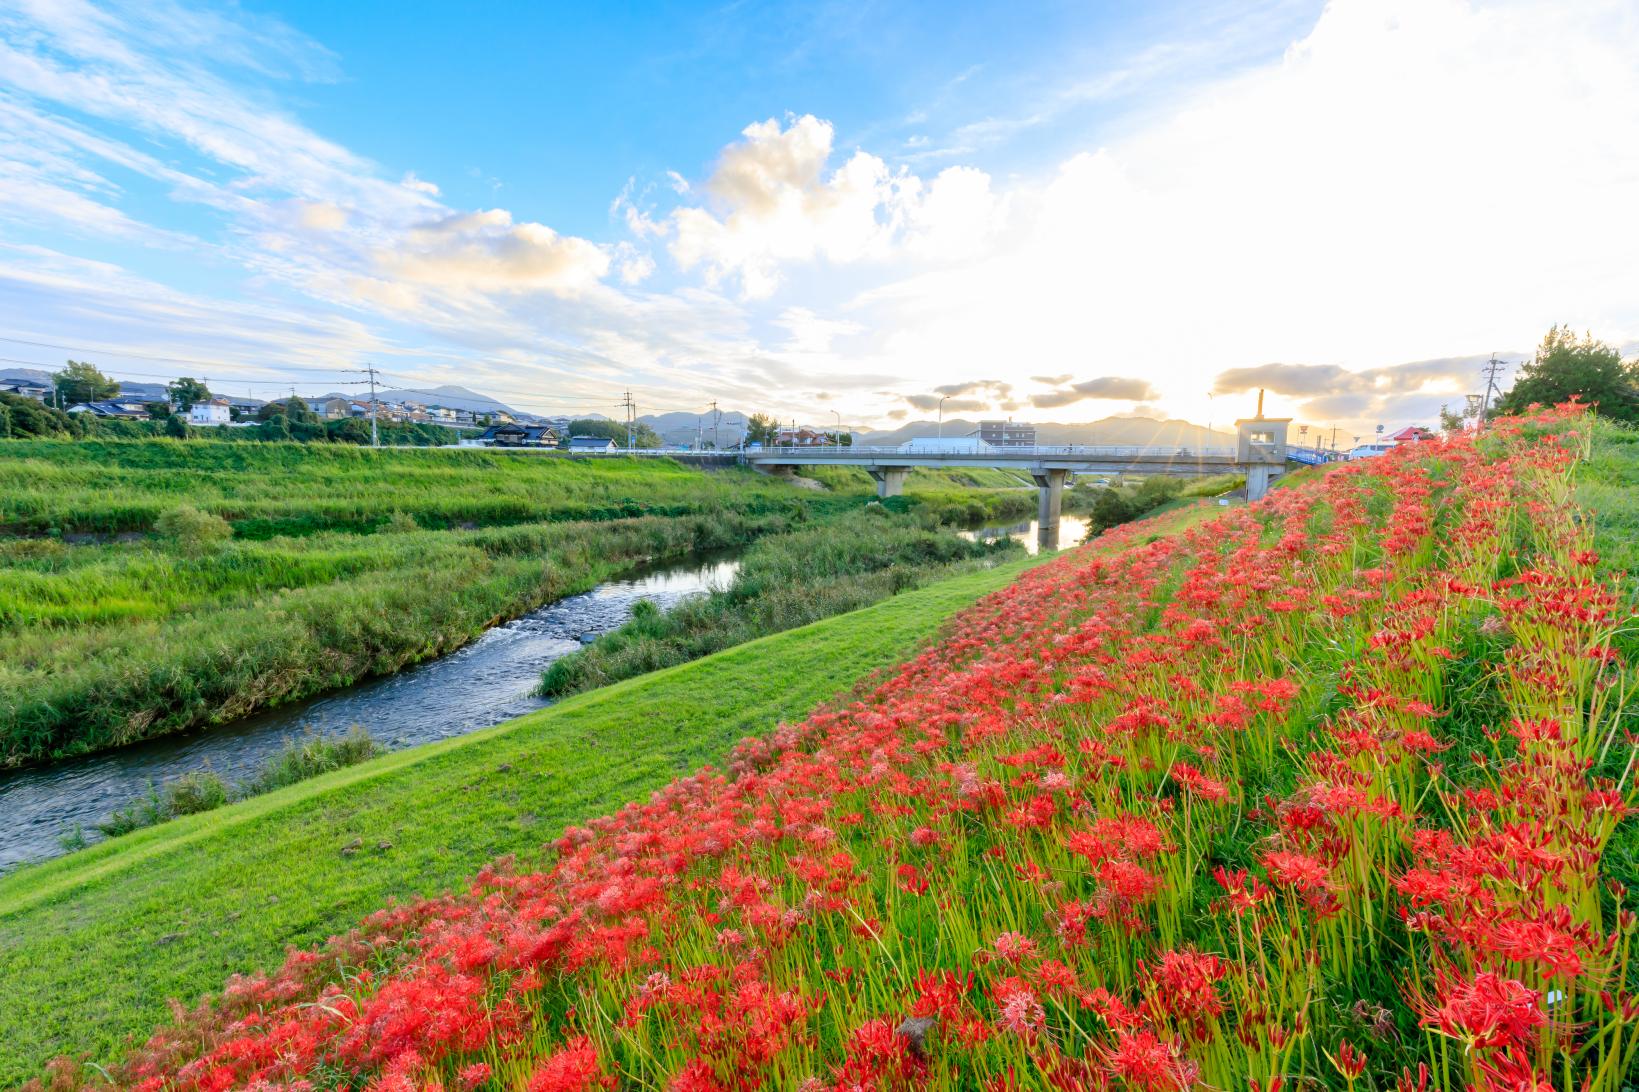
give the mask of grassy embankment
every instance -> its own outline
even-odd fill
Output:
[[[859,507],[871,497],[862,479],[855,488],[814,492],[740,469],[703,472],[665,460],[569,460],[468,451],[384,451],[290,444],[198,445],[161,441],[95,442],[0,442],[0,765],[94,750],[200,724],[215,723],[427,659],[465,643],[489,626],[645,561],[731,545]],[[1026,504],[1017,490],[964,491],[940,475],[920,475],[910,505],[964,519],[972,507],[1003,516]],[[153,533],[183,507],[216,519],[225,541]]]
[[[0,1043],[0,1084],[25,1079],[56,1053],[85,1051],[98,1063],[117,1056],[125,1037],[145,1034],[166,1014],[167,998],[189,999],[218,988],[227,975],[275,965],[287,945],[307,945],[348,927],[389,899],[433,892],[461,882],[487,859],[513,852],[528,860],[567,825],[641,797],[682,773],[722,758],[735,740],[800,715],[901,659],[933,637],[949,617],[1036,562],[1021,560],[933,584],[852,613],[761,639],[703,659],[574,697],[546,710],[457,740],[406,750],[209,813],[173,821],[0,879]],[[1156,532],[1171,531],[1217,513],[1199,506],[1156,522]]]
[[[628,622],[582,649],[553,662],[543,676],[541,693],[550,697],[571,694],[691,660],[767,635],[861,608],[913,588],[1023,551],[1011,538],[983,544],[905,519],[880,506],[850,513],[834,521],[767,537],[749,547],[730,586],[662,612],[650,604],[639,604]]]

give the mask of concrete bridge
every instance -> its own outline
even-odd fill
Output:
[[[1237,421],[1237,446],[1233,449],[1193,451],[1174,447],[988,447],[971,450],[919,450],[915,442],[897,447],[810,446],[746,451],[745,462],[767,473],[788,477],[804,466],[830,465],[860,467],[876,479],[878,497],[899,496],[909,470],[919,467],[1010,469],[1030,476],[1039,489],[1038,534],[1043,547],[1052,548],[1057,542],[1064,486],[1071,474],[1123,474],[1207,477],[1228,474],[1245,474],[1249,500],[1263,497],[1271,481],[1283,471],[1288,456],[1286,434],[1289,419],[1259,417]]]

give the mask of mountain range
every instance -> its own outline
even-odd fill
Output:
[[[1038,443],[1053,445],[1144,445],[1198,448],[1234,445],[1234,434],[1206,428],[1183,420],[1122,416],[1081,423],[1037,422]],[[524,421],[543,420],[541,415],[517,411],[497,399],[462,386],[444,385],[431,388],[381,390],[377,398],[394,402],[413,401],[482,413],[505,411]],[[877,446],[896,446],[917,437],[970,435],[978,430],[978,421],[953,417],[944,421],[911,421],[890,430],[853,431],[855,443]],[[709,412],[674,412],[639,416],[638,422],[649,426],[667,444],[694,444],[698,439],[713,440],[713,414]],[[715,416],[717,441],[725,447],[740,441],[749,413],[726,410]],[[167,397],[164,384],[121,381],[121,396],[146,402]],[[0,382],[26,380],[50,383],[52,371],[14,367],[0,370]],[[333,392],[311,400],[339,397],[358,400],[368,396],[360,392],[344,394]],[[607,419],[601,413],[571,414],[575,418]]]

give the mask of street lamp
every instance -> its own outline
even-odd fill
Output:
[[[834,446],[840,449],[840,434],[842,425],[840,411],[832,410],[833,415],[837,418],[836,430],[833,436],[834,442]]]
[[[943,404],[951,395],[944,395],[940,397],[938,407],[938,436],[942,441],[942,418]]]

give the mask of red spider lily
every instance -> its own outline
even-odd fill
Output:
[[[1339,467],[1192,530],[1148,543],[1134,526],[1040,566],[963,614],[944,638],[857,698],[738,745],[726,761],[562,834],[545,861],[496,861],[463,892],[385,910],[317,952],[294,953],[276,973],[236,980],[213,1003],[181,1013],[114,1074],[120,1085],[174,1090],[325,1083],[355,1087],[756,1089],[1328,1087],[1370,1079],[1364,1053],[1339,1035],[1333,1014],[1394,968],[1405,994],[1370,1022],[1372,1059],[1409,1091],[1568,1086],[1610,1092],[1639,1056],[1639,1001],[1630,992],[1635,917],[1604,887],[1603,850],[1633,806],[1630,780],[1592,776],[1624,742],[1605,699],[1629,671],[1611,638],[1617,601],[1599,574],[1566,482],[1572,417],[1557,412]],[[1489,736],[1456,746],[1448,723],[1464,711],[1453,656],[1487,656],[1463,669],[1493,680],[1501,714]],[[1398,1041],[1415,1018],[1429,1034]]]

